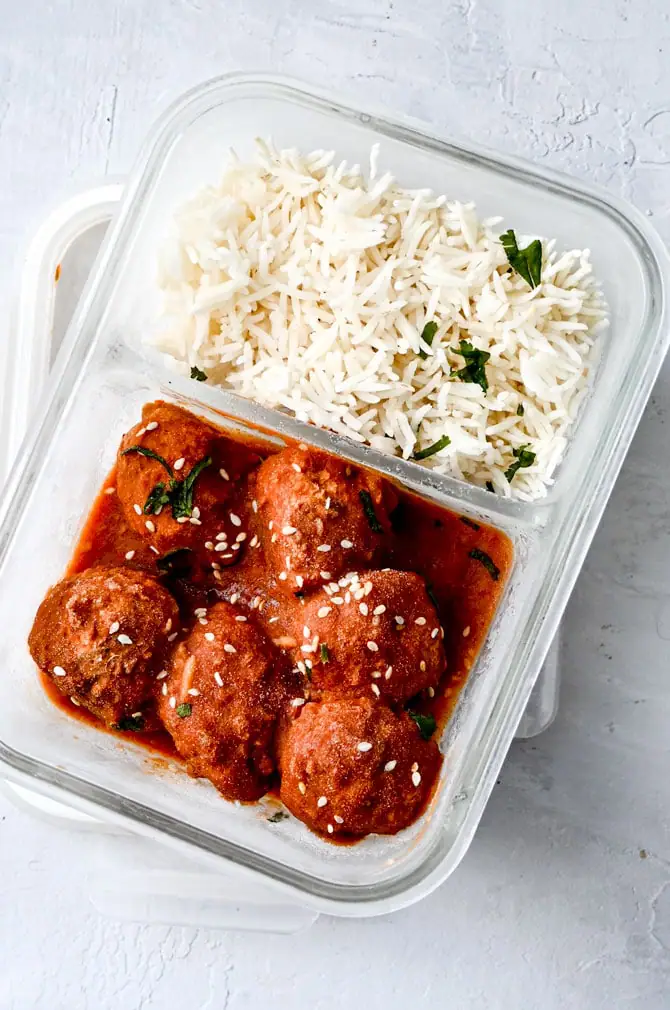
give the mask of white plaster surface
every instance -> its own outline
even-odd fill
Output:
[[[668,1010],[670,996],[670,367],[664,368],[568,610],[562,703],[556,724],[537,740],[514,744],[471,850],[454,876],[434,896],[409,910],[369,922],[321,920],[304,935],[277,938],[189,928],[131,925],[102,919],[89,905],[81,869],[88,838],[48,826],[0,798],[0,1008],[15,1010],[206,1010],[300,1010],[363,1005],[370,1009],[438,1006],[463,1010]],[[218,0],[0,0],[0,307],[4,320],[21,244],[68,187],[128,170],[150,121],[174,96],[205,77],[233,69],[262,69],[289,73],[425,119],[443,131],[459,134],[601,183],[648,212],[667,241],[670,237],[670,9],[664,0],[536,0]]]

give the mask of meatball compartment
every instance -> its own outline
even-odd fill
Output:
[[[179,627],[179,615],[176,602],[167,590],[151,575],[128,568],[100,566],[63,580],[50,589],[38,610],[28,641],[32,658],[63,695],[87,709],[112,728],[142,729],[146,716],[146,707],[154,695],[154,672],[163,661],[171,638],[175,637]]]
[[[308,661],[311,665],[311,682],[314,690],[341,695],[363,694],[401,704],[423,690],[436,687],[446,667],[442,628],[435,609],[427,594],[423,579],[415,573],[389,570],[377,570],[349,574],[310,596],[297,614],[296,636],[301,641],[299,662],[301,670]]]
[[[436,743],[422,738],[412,718],[404,712],[398,714],[369,698],[332,699],[305,705],[282,738],[280,758],[281,774],[281,799],[289,810],[313,830],[327,837],[342,835],[362,836],[370,833],[393,834],[412,823],[424,807],[430,795],[440,764],[440,756]]]
[[[196,625],[176,649],[160,688],[159,713],[179,752],[186,760],[189,773],[195,777],[207,777],[227,799],[249,801],[259,799],[267,790],[276,767],[274,755],[274,737],[277,721],[289,699],[289,684],[279,654],[242,611],[226,603],[218,603],[206,610],[202,609]]]
[[[325,453],[297,445],[266,459],[258,469],[256,491],[265,555],[280,585],[286,592],[295,593],[311,589],[358,566],[366,567],[378,561],[391,533],[389,514],[398,502],[391,485],[379,477]]]

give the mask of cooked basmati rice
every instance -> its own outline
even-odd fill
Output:
[[[542,283],[534,290],[510,267],[499,239],[501,218],[479,221],[473,204],[454,203],[425,189],[406,190],[376,168],[378,149],[373,149],[368,177],[321,149],[306,155],[258,141],[256,159],[243,165],[234,155],[221,183],[201,190],[178,211],[158,264],[165,314],[159,331],[148,338],[186,375],[193,365],[205,371],[210,382],[405,459],[448,436],[449,445],[420,464],[483,486],[489,481],[498,494],[530,500],[544,496],[566,448],[568,434],[586,390],[595,359],[597,334],[608,324],[605,301],[593,276],[589,250],[556,251],[554,240],[543,241]],[[491,355],[485,367],[489,390],[451,374],[466,364],[458,349],[462,339]],[[505,474],[521,446],[536,454],[534,462],[508,481]],[[419,340],[426,322],[439,324],[431,346]]]

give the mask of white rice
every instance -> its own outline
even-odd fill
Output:
[[[498,494],[529,500],[544,496],[562,456],[595,360],[596,334],[608,324],[606,304],[592,273],[589,250],[557,251],[553,241],[543,241],[542,283],[534,290],[510,267],[500,241],[501,219],[478,220],[474,205],[452,202],[427,190],[406,190],[376,168],[378,150],[372,152],[369,178],[323,151],[278,150],[259,140],[255,160],[244,165],[234,156],[220,184],[203,189],[179,210],[160,257],[159,282],[165,301],[160,330],[149,338],[181,372],[198,365],[212,383],[405,459],[447,435],[451,444],[421,464],[483,486],[490,481]],[[461,339],[492,355],[485,366],[489,390],[451,375],[466,364],[457,350]],[[534,463],[508,481],[504,474],[521,446],[536,454]],[[424,360],[419,356],[420,335],[428,320],[440,326]],[[516,235],[521,247],[530,237]]]

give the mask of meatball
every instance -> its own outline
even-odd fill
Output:
[[[258,799],[265,793],[275,769],[274,738],[276,723],[288,700],[288,687],[279,656],[268,641],[241,612],[229,604],[221,602],[210,608],[172,656],[168,677],[161,686],[159,713],[179,752],[186,760],[189,773],[195,777],[207,777],[227,799],[249,801]]]
[[[294,446],[266,459],[258,469],[256,490],[263,541],[266,557],[285,591],[293,593],[309,589],[356,567],[366,567],[378,561],[390,533],[389,514],[398,502],[391,485],[375,475],[329,455],[306,447]]]
[[[168,642],[179,628],[178,606],[165,588],[151,575],[128,568],[100,566],[63,580],[51,588],[38,610],[29,638],[29,649],[37,665],[52,679],[58,690],[114,728],[142,729],[146,716],[145,708],[155,694],[155,677],[164,659]]]
[[[151,543],[160,554],[183,547],[198,552],[198,560],[225,566],[239,560],[246,537],[245,520],[242,515],[243,479],[260,459],[245,448],[226,438],[215,428],[186,410],[169,403],[159,401],[145,405],[141,421],[122,438],[117,461],[117,492],[128,524]]]
[[[288,809],[314,831],[329,835],[393,834],[407,826],[416,818],[430,795],[441,760],[438,748],[432,740],[423,740],[413,719],[405,713],[396,714],[384,705],[367,698],[333,700],[305,705],[283,736],[280,756],[281,772],[281,799]]]
[[[439,619],[427,593],[423,579],[417,573],[386,570],[350,573],[337,582],[330,583],[307,599],[296,615],[295,637],[302,641],[300,663],[312,661],[311,680],[313,689],[345,695],[366,694],[402,703],[423,690],[436,685],[447,666]]]

